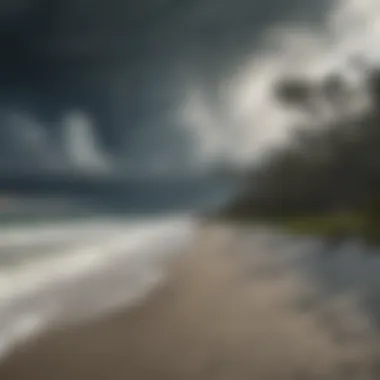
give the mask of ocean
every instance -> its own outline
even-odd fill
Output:
[[[0,214],[0,358],[17,342],[62,319],[86,317],[139,298],[157,284],[164,276],[164,261],[173,254],[178,254],[192,245],[199,228],[199,215],[219,207],[233,195],[237,188],[230,183],[224,186],[219,182],[197,182],[184,185],[165,188],[161,182],[160,188],[139,188],[137,194],[127,193],[118,211],[118,200],[106,199],[97,202],[78,199],[55,202],[47,198],[12,199],[6,203],[14,206],[4,208]]]
[[[179,215],[137,220],[125,218],[96,218],[77,221],[46,223],[7,227],[0,231],[0,356],[8,351],[13,344],[48,326],[50,322],[56,322],[62,318],[66,320],[72,318],[86,317],[125,303],[141,296],[158,283],[164,274],[161,262],[171,254],[176,254],[190,245],[197,229],[196,220],[187,215]]]

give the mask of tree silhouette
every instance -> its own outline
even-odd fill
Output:
[[[365,72],[366,88],[372,99],[373,107],[355,117],[347,118],[342,116],[350,107],[350,99],[349,86],[339,74],[333,73],[319,82],[313,81],[306,78],[285,78],[274,87],[274,94],[285,106],[299,109],[313,117],[321,103],[329,104],[338,117],[331,120],[320,118],[320,128],[310,130],[303,128],[294,136],[293,143],[276,153],[269,162],[264,165],[251,176],[251,184],[243,196],[231,207],[232,213],[243,214],[247,216],[269,216],[303,215],[345,212],[365,212],[370,220],[380,219],[380,69],[374,68]]]

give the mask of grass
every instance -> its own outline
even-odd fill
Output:
[[[285,217],[282,219],[276,220],[275,223],[279,223],[286,228],[298,234],[313,234],[325,236],[352,235],[354,234],[361,235],[365,232],[366,228],[365,218],[358,214],[348,214],[346,215],[332,214],[330,215],[325,215],[293,217]]]
[[[334,213],[295,215],[265,216],[255,215],[246,211],[243,213],[235,214],[229,211],[228,215],[223,215],[221,219],[225,219],[248,224],[272,225],[288,231],[293,234],[307,236],[316,236],[326,238],[342,238],[357,237],[362,239],[369,244],[380,244],[380,214],[376,212],[376,209],[370,207],[361,211],[355,211],[343,213]]]

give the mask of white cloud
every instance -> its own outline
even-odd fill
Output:
[[[87,171],[106,172],[111,170],[106,158],[99,148],[95,135],[91,121],[88,116],[81,112],[77,111],[66,115],[64,122],[64,130],[66,135],[65,148],[69,159],[74,168],[82,169]]]
[[[199,145],[197,157],[204,162],[214,162],[223,157],[243,163],[250,162],[258,158],[272,147],[287,141],[291,131],[301,120],[298,115],[287,112],[271,97],[269,89],[277,79],[287,73],[303,74],[310,77],[319,78],[334,70],[344,73],[348,76],[352,74],[346,60],[355,55],[368,57],[380,64],[380,49],[378,45],[380,38],[380,0],[336,0],[327,15],[324,23],[317,28],[309,29],[287,25],[274,28],[272,33],[266,32],[266,42],[277,49],[263,53],[254,51],[252,57],[233,79],[227,77],[228,83],[225,98],[227,99],[222,115],[216,113],[204,99],[202,84],[193,81],[187,90],[189,94],[184,106],[182,116],[189,129],[197,138]]]

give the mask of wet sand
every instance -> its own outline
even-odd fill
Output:
[[[195,248],[170,263],[170,274],[164,282],[136,305],[122,309],[92,321],[53,329],[19,348],[2,363],[0,370],[0,380],[102,380],[106,379],[219,380],[258,379],[262,380],[293,379],[379,379],[379,331],[370,322],[364,309],[360,307],[353,292],[330,296],[323,291],[323,281],[313,281],[303,276],[304,270],[293,270],[292,255],[280,257],[270,253],[274,248],[256,241],[255,252],[249,241],[227,228],[206,228]]]

